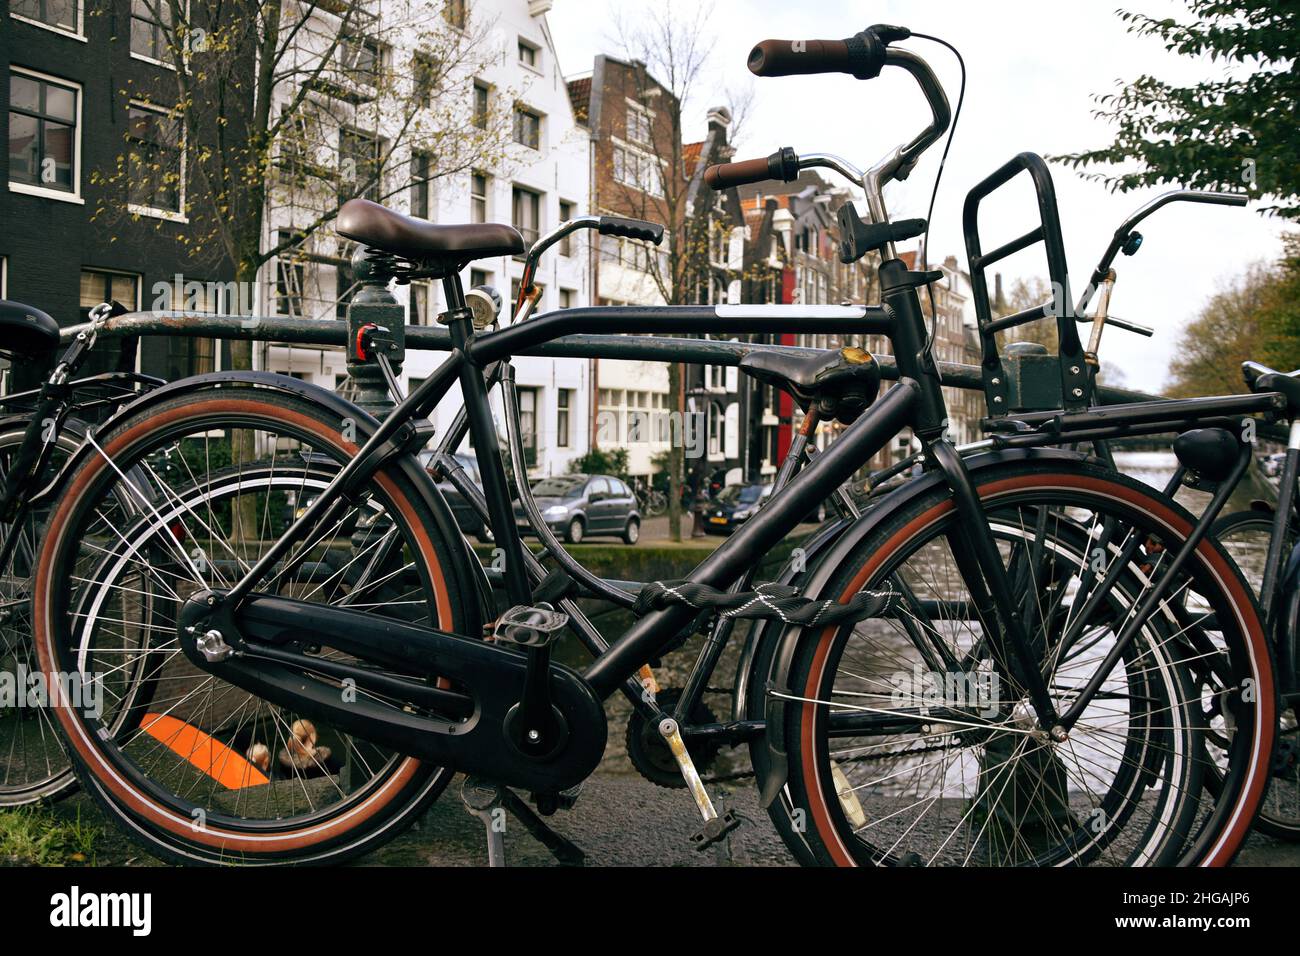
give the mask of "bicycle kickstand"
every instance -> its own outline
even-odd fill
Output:
[[[473,777],[467,777],[462,786],[461,797],[466,809],[484,823],[488,845],[489,867],[506,867],[504,836],[506,828],[506,812],[512,814],[534,838],[544,846],[562,866],[585,866],[585,854],[580,848],[551,828],[521,799],[510,789]]]

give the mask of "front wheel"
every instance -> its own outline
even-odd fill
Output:
[[[1099,687],[1064,741],[1041,729],[1013,662],[967,590],[952,542],[961,539],[952,496],[944,485],[884,511],[821,592],[842,602],[861,590],[894,591],[893,609],[876,619],[806,634],[798,642],[791,670],[785,721],[793,804],[807,822],[806,841],[820,864],[835,865],[1126,865],[1223,864],[1231,860],[1249,828],[1267,780],[1277,709],[1268,647],[1250,591],[1219,546],[1205,539],[1171,583],[1171,596],[1118,650],[1116,638],[1144,594],[1159,582],[1195,521],[1180,506],[1127,479],[1095,466],[1052,461],[988,468],[973,474],[991,524],[1015,532],[994,535],[1057,714],[1065,713],[1095,677]],[[1236,730],[1226,745],[1223,785],[1213,795],[1201,786],[1208,768],[1204,713],[1191,663],[1209,660]]]
[[[628,519],[622,535],[624,542],[628,545],[635,545],[639,539],[640,522],[634,517]]]

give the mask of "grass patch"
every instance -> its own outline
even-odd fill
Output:
[[[0,812],[0,865],[15,866],[43,866],[94,865],[95,845],[100,835],[100,827],[82,822],[79,809],[74,819],[62,819],[45,807],[22,807]]]

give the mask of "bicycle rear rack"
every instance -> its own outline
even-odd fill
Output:
[[[998,351],[996,333],[1042,318],[1056,317],[1061,395],[1052,397],[1048,404],[1035,400],[1033,406],[1078,410],[1087,407],[1091,398],[1091,382],[1076,326],[1077,318],[1070,291],[1067,266],[1053,182],[1045,161],[1035,153],[1022,151],[970,190],[963,206],[963,228],[981,345],[981,377],[990,417],[999,418],[1025,405],[1023,392],[1013,397],[1007,370]],[[987,267],[1040,242],[1044,244],[1052,295],[1051,301],[1001,318],[993,318],[986,278]],[[984,254],[978,230],[979,203],[1022,172],[1028,172],[1035,187],[1040,222],[1036,228]]]

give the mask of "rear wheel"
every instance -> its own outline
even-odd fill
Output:
[[[976,616],[949,542],[959,532],[947,487],[938,487],[885,515],[835,573],[823,593],[842,601],[861,590],[894,590],[900,597],[888,616],[803,636],[794,655],[786,723],[793,806],[807,819],[807,845],[823,865],[1149,865],[1226,863],[1244,839],[1267,779],[1276,710],[1268,650],[1250,593],[1229,560],[1212,542],[1203,542],[1173,586],[1172,597],[1208,611],[1185,629],[1167,612],[1149,616],[1123,651],[1063,743],[1042,732],[1014,667]],[[1097,467],[1016,464],[975,474],[991,522],[1020,530],[999,544],[1024,620],[1029,623],[1055,708],[1062,714],[1098,671],[1135,604],[1158,580],[1193,522],[1184,510],[1137,484]],[[1212,795],[1201,787],[1208,766],[1201,701],[1189,664],[1202,656],[1215,657],[1236,732],[1226,744],[1224,784]]]
[[[206,388],[162,403],[100,437],[101,450],[78,467],[50,518],[37,574],[35,640],[44,672],[100,676],[107,691],[99,713],[66,698],[55,711],[88,790],[120,824],[152,853],[177,862],[264,864],[338,861],[366,851],[401,831],[445,786],[451,774],[284,708],[193,666],[178,646],[175,609],[197,590],[226,588],[254,563],[356,453],[355,424],[302,398],[258,389],[225,386]],[[321,604],[340,605],[464,633],[478,633],[472,583],[459,581],[460,544],[452,522],[418,486],[418,469],[399,462],[386,466],[354,500],[316,525],[305,549],[269,572],[257,591]],[[148,712],[106,733],[119,709],[112,675],[144,653],[157,690]],[[117,502],[137,494],[123,479],[126,474],[147,475],[153,499],[139,518],[124,516]],[[141,579],[173,599],[171,615],[143,618],[135,597]],[[300,652],[333,661],[362,663],[330,648],[302,647]]]
[[[1278,765],[1260,810],[1256,825],[1262,832],[1285,840],[1300,841],[1300,758],[1300,728],[1295,707],[1284,704],[1280,708],[1278,734]],[[1272,538],[1274,517],[1272,513],[1250,510],[1220,516],[1210,531],[1233,559],[1256,595],[1260,593],[1269,544]],[[1284,563],[1295,545],[1295,536],[1292,532],[1283,544],[1282,553]],[[1213,748],[1221,738],[1221,734],[1212,733],[1209,740]]]

